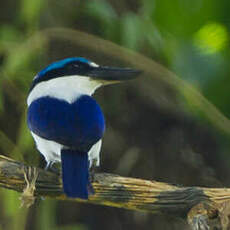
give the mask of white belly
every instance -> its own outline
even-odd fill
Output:
[[[42,155],[44,156],[46,161],[49,162],[60,162],[61,160],[61,149],[65,148],[65,146],[54,141],[47,140],[41,137],[40,137],[32,132],[31,133],[36,143],[37,148]],[[90,167],[91,167],[93,163],[95,166],[99,166],[100,164],[100,151],[102,142],[101,138],[97,143],[92,146],[88,153],[88,157],[90,162]]]

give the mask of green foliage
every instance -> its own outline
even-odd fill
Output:
[[[37,29],[39,25],[39,21],[41,16],[41,12],[43,8],[43,6],[45,2],[44,0],[36,0],[32,1],[28,0],[21,0],[21,6],[20,13],[19,17],[22,23],[26,24],[26,27],[27,31],[31,33]]]

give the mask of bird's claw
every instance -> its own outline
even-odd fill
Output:
[[[96,167],[97,163],[96,165],[97,161],[97,159],[93,159],[91,169],[90,167],[89,175],[90,173],[89,178],[90,182],[93,183],[95,179],[95,171],[97,170],[95,170],[97,166]]]
[[[51,161],[47,162],[47,163],[45,167],[45,170],[48,171],[50,171],[58,175],[60,175],[60,171],[59,168],[58,168],[54,166],[55,162],[54,161]]]

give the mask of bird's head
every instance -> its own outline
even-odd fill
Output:
[[[128,68],[122,68],[102,66],[96,64],[84,58],[78,57],[73,57],[71,58],[67,58],[53,63],[48,66],[42,70],[37,74],[33,80],[29,95],[27,101],[28,105],[35,99],[44,96],[49,96],[58,98],[66,100],[71,102],[75,98],[77,94],[83,94],[92,95],[97,88],[104,85],[116,83],[127,80],[133,79],[139,75],[141,71]]]
[[[103,85],[117,83],[123,81],[130,80],[135,78],[139,75],[141,71],[128,68],[122,68],[103,66],[98,65],[93,62],[81,57],[73,57],[71,58],[67,58],[53,63],[48,66],[39,72],[34,79],[32,84],[31,89],[35,87],[39,83],[53,80],[62,78],[64,80],[70,78],[77,82],[78,81],[86,81],[97,84],[100,86]]]

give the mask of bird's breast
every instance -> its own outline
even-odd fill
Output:
[[[82,95],[76,100],[71,104],[65,101],[56,98],[46,97],[42,97],[35,100],[31,103],[28,109],[28,114],[27,119],[28,125],[31,131],[37,135],[44,138],[48,140],[52,140],[59,143],[69,147],[78,149],[80,151],[88,152],[91,147],[99,140],[102,138],[105,128],[105,123],[103,114],[99,106],[95,100],[91,97],[87,95]]]

